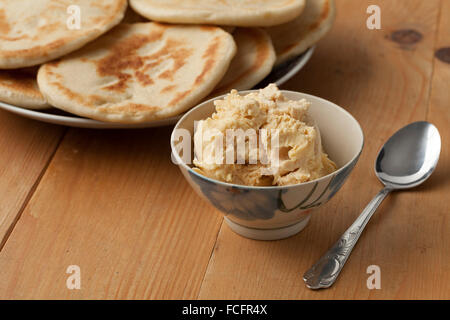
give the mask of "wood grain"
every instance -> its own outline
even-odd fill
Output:
[[[448,224],[441,205],[435,203],[443,193],[436,185],[434,192],[432,186],[439,178],[437,173],[419,190],[392,194],[381,206],[361,238],[334,287],[321,291],[308,290],[301,279],[302,275],[337,239],[354,220],[365,206],[381,187],[373,172],[373,164],[378,150],[386,139],[398,129],[410,122],[426,118],[433,64],[433,52],[440,1],[376,1],[382,11],[382,31],[372,31],[365,28],[366,11],[369,1],[339,1],[337,20],[332,32],[319,45],[310,63],[285,87],[324,97],[346,108],[360,121],[366,136],[365,149],[357,166],[343,189],[326,205],[315,212],[309,226],[299,234],[289,239],[267,243],[245,239],[235,234],[224,224],[221,229],[200,293],[199,298],[287,299],[338,299],[449,298],[449,282],[443,282],[444,272],[450,264],[450,257],[445,249],[450,239]],[[417,30],[423,36],[421,42],[405,46],[392,41],[390,36],[395,30]],[[368,290],[366,268],[372,264],[381,266],[382,290]]]
[[[126,131],[106,131],[70,130],[60,147],[7,243],[0,257],[0,298],[88,298],[92,299],[111,298],[196,298],[221,222],[221,216],[210,213],[211,209],[207,204],[195,197],[176,166],[170,162],[169,139],[171,127],[152,130]],[[69,290],[66,286],[66,270],[69,265],[78,265],[81,270],[81,290]]]
[[[169,139],[171,128],[129,131],[102,131],[70,129],[52,159],[34,192],[30,191],[58,140],[60,129],[15,119],[23,124],[3,128],[3,116],[0,112],[0,145],[14,150],[0,154],[0,164],[14,168],[1,171],[0,191],[13,190],[0,207],[6,206],[13,217],[0,213],[0,219],[13,219],[24,205],[21,216],[0,253],[0,298],[143,299],[167,298],[328,299],[450,298],[450,240],[447,196],[449,192],[449,97],[450,65],[433,58],[435,49],[450,45],[450,1],[415,0],[377,1],[382,10],[382,30],[367,30],[366,25],[366,8],[373,1],[337,0],[338,17],[333,30],[319,45],[311,61],[285,88],[314,94],[330,100],[346,108],[360,121],[366,136],[366,145],[360,161],[348,181],[332,201],[315,212],[309,226],[299,234],[286,240],[267,242],[249,240],[234,234],[222,221],[222,215],[196,195],[170,160]],[[428,119],[436,124],[443,137],[442,159],[435,174],[422,186],[415,190],[389,195],[369,224],[335,286],[325,291],[309,291],[300,277],[339,237],[381,187],[373,172],[373,163],[379,148],[390,135],[408,122]],[[382,290],[368,290],[366,268],[373,264],[380,266]],[[68,265],[78,265],[81,269],[81,290],[69,290],[66,286]]]
[[[429,276],[424,279],[425,284],[431,277],[435,283],[441,282],[444,291],[439,296],[447,299],[450,298],[450,204],[448,197],[450,193],[450,92],[449,88],[450,80],[450,62],[445,63],[435,57],[430,104],[427,120],[435,124],[439,131],[442,139],[442,144],[440,160],[433,178],[428,184],[420,188],[420,191],[426,191],[421,200],[429,205],[424,211],[424,215],[430,215],[429,219],[433,221],[435,228],[439,231],[435,234],[432,249],[434,251],[430,256]],[[450,48],[450,1],[443,0],[442,3],[439,28],[435,50],[437,51],[443,48]],[[433,290],[428,286],[424,285],[420,287],[420,283],[414,283],[416,290],[421,290],[428,289],[427,296],[438,296],[432,291],[437,291],[437,287]],[[431,242],[430,238],[427,242]]]
[[[48,162],[56,149],[58,143],[64,131],[63,127],[52,126],[22,118],[4,111],[0,111],[0,193],[1,197],[0,206],[0,251],[6,241],[9,234],[20,215],[23,208],[32,192],[36,182],[45,169]]]

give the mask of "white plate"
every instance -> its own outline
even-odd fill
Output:
[[[136,124],[125,124],[99,121],[80,117],[54,109],[42,110],[32,110],[23,108],[0,102],[0,109],[6,110],[24,117],[44,122],[60,125],[83,128],[106,129],[116,129],[143,128],[160,127],[174,124],[180,119],[182,115],[166,119]],[[314,51],[314,46],[307,50],[307,51],[295,58],[284,63],[279,66],[275,67],[269,75],[254,88],[264,87],[270,83],[275,83],[280,86],[294,76],[310,59]]]

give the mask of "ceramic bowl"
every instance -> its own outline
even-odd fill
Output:
[[[285,96],[292,100],[298,100],[304,98],[311,102],[309,111],[319,127],[324,149],[332,160],[337,164],[338,170],[319,179],[304,183],[286,186],[255,187],[232,184],[223,182],[206,177],[192,170],[191,166],[181,152],[180,143],[185,139],[190,139],[191,147],[189,158],[192,157],[193,144],[194,122],[209,117],[215,110],[213,101],[223,96],[203,102],[185,114],[176,125],[171,137],[172,159],[179,167],[182,173],[197,194],[203,198],[224,214],[226,223],[237,233],[245,237],[261,240],[273,240],[286,238],[300,232],[308,223],[314,209],[323,205],[331,199],[341,187],[358,161],[364,142],[363,132],[357,120],[345,110],[333,103],[318,97],[302,93],[289,91],[282,91]],[[186,132],[185,138],[180,138],[179,132]],[[241,91],[242,95],[252,91]],[[211,214],[217,214],[212,210]]]

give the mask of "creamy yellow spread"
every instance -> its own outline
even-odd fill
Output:
[[[310,103],[304,99],[293,101],[286,98],[274,83],[256,92],[241,96],[234,90],[223,99],[214,101],[216,109],[212,116],[197,123],[194,138],[194,148],[195,154],[194,165],[197,172],[211,178],[230,183],[253,186],[290,185],[310,181],[326,175],[336,170],[336,164],[323,152],[319,130],[308,113]],[[245,145],[245,153],[241,153],[241,162],[237,163],[238,155],[236,138],[232,141],[226,139],[228,133],[239,129],[249,132],[256,132],[257,141],[251,138],[243,138]],[[266,159],[261,154],[261,147],[265,151]],[[227,157],[227,152],[234,152],[234,156]],[[225,161],[234,157],[235,162]],[[261,135],[264,130],[266,135]]]

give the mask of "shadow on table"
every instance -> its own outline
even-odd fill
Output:
[[[350,102],[356,100],[354,96],[366,91],[371,84],[377,65],[381,63],[382,57],[371,52],[361,43],[352,39],[347,39],[344,43],[341,38],[330,35],[324,40],[319,43],[311,59],[301,71],[281,88],[283,89],[303,92],[324,98],[340,105],[352,113],[352,108],[359,108],[362,106],[353,106]]]

